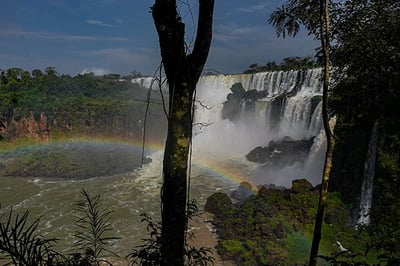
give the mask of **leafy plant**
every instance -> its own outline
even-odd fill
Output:
[[[4,214],[0,215],[0,258],[10,262],[8,265],[34,265],[40,266],[44,265],[49,266],[53,265],[62,266],[80,266],[111,265],[111,263],[99,257],[105,253],[116,255],[109,249],[113,241],[119,239],[108,234],[112,229],[110,221],[112,211],[102,208],[100,195],[91,196],[84,190],[82,190],[83,199],[76,204],[75,210],[79,213],[77,216],[76,226],[79,228],[74,235],[78,240],[73,244],[78,251],[68,258],[53,250],[53,244],[58,239],[45,239],[41,235],[37,234],[40,218],[38,218],[31,223],[28,222],[29,211],[24,212],[23,215],[15,214],[10,210],[8,215]]]
[[[160,265],[162,260],[160,251],[161,243],[161,221],[155,221],[147,214],[145,213],[140,215],[142,216],[141,222],[147,223],[147,230],[149,237],[141,240],[145,243],[135,247],[131,253],[127,256],[131,259],[131,265],[141,265],[143,266]],[[212,256],[212,249],[208,247],[203,247],[197,248],[187,244],[187,240],[194,238],[194,234],[190,232],[186,234],[185,259],[187,265],[206,266],[214,263],[214,259]],[[198,211],[197,202],[194,200],[190,202],[189,201],[186,213],[186,217],[187,221],[193,218],[193,217]]]
[[[37,229],[41,218],[38,218],[31,223],[28,222],[29,211],[25,211],[22,215],[16,214],[14,215],[12,208],[7,214],[2,214],[0,217],[0,258],[11,261],[8,265],[54,265],[62,256],[51,248],[56,239],[46,239],[37,233]]]
[[[132,260],[130,265],[141,265],[145,266],[156,265],[161,265],[161,256],[160,252],[161,240],[161,221],[153,221],[151,217],[145,213],[140,214],[142,217],[141,222],[147,223],[147,230],[149,237],[141,240],[145,243],[141,245],[135,247],[132,252],[128,255]]]
[[[113,230],[110,222],[112,210],[103,209],[100,195],[92,196],[88,194],[85,190],[82,190],[83,199],[76,204],[75,210],[79,213],[76,217],[77,219],[75,224],[79,228],[74,235],[78,239],[73,245],[80,251],[85,250],[84,254],[78,253],[80,252],[74,254],[73,261],[78,261],[85,264],[78,264],[81,265],[100,265],[101,262],[111,265],[108,261],[100,258],[103,253],[114,255],[117,255],[109,249],[115,240],[119,239],[118,237],[110,236],[109,232]]]

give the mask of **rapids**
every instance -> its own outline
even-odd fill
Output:
[[[119,255],[125,257],[137,245],[141,244],[141,239],[146,237],[146,224],[141,223],[141,213],[147,213],[155,220],[159,220],[162,159],[162,152],[155,152],[149,155],[153,161],[128,173],[109,176],[102,176],[86,179],[77,179],[10,177],[0,177],[0,200],[1,206],[0,215],[12,208],[15,213],[22,213],[28,209],[32,219],[41,217],[39,233],[47,238],[58,238],[55,248],[64,253],[73,252],[72,244],[75,240],[73,234],[77,228],[74,224],[76,213],[73,206],[81,199],[80,193],[83,188],[92,196],[99,194],[101,195],[103,207],[113,211],[111,215],[114,230],[113,235],[122,238],[114,242],[113,250]],[[208,196],[217,191],[229,193],[236,186],[232,182],[207,166],[194,163],[192,169],[192,176],[190,197],[197,200],[199,205],[203,205]]]

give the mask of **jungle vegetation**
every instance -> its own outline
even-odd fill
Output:
[[[10,140],[20,137],[25,137],[26,132],[18,132],[18,123],[27,123],[34,120],[38,122],[43,119],[40,131],[45,131],[55,138],[59,135],[97,135],[137,138],[141,138],[143,129],[143,117],[148,101],[152,108],[150,114],[161,123],[165,125],[165,120],[162,116],[162,99],[155,94],[148,100],[148,90],[137,84],[132,83],[131,79],[137,75],[122,76],[118,74],[109,74],[101,76],[96,76],[92,73],[78,74],[74,76],[60,74],[52,67],[47,67],[44,71],[36,69],[31,72],[15,67],[0,71],[0,139]]]

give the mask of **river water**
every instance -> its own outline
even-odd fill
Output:
[[[73,251],[71,247],[74,240],[73,234],[77,229],[74,224],[77,212],[73,210],[75,204],[82,199],[81,192],[83,188],[91,195],[101,195],[103,207],[112,210],[112,225],[114,229],[113,235],[121,238],[113,243],[113,248],[117,254],[124,257],[131,251],[134,246],[141,244],[141,240],[146,236],[146,224],[141,223],[141,213],[147,213],[155,220],[159,220],[160,214],[160,199],[162,160],[162,152],[155,152],[150,156],[153,161],[129,173],[78,180],[65,180],[57,178],[0,177],[0,200],[1,206],[0,213],[4,213],[12,208],[15,213],[22,213],[28,209],[32,219],[41,217],[39,233],[47,238],[59,238],[55,246],[57,250],[66,253]],[[190,197],[197,200],[200,208],[204,205],[207,197],[217,191],[229,192],[238,186],[219,167],[219,172],[209,166],[205,165],[203,160],[201,164],[194,162],[192,166]],[[242,170],[238,169],[236,176]]]
[[[199,82],[196,102],[201,103],[196,105],[193,137],[193,155],[190,185],[190,198],[198,201],[201,208],[207,197],[217,191],[229,192],[236,188],[240,182],[249,181],[256,185],[261,184],[272,184],[290,187],[292,179],[307,178],[314,185],[319,183],[322,170],[324,143],[321,119],[321,103],[317,101],[321,96],[320,69],[304,71],[274,72],[259,73],[252,75],[225,75],[203,77]],[[3,213],[12,206],[17,213],[29,210],[32,217],[42,216],[40,231],[42,235],[49,238],[56,237],[60,239],[58,246],[60,251],[67,251],[74,240],[72,235],[75,230],[74,203],[81,199],[80,193],[83,188],[92,195],[101,194],[105,208],[113,210],[112,221],[116,236],[122,238],[113,245],[118,254],[125,257],[146,235],[146,225],[141,223],[140,213],[147,213],[158,221],[160,214],[160,198],[162,162],[162,147],[148,154],[153,161],[128,173],[80,180],[64,180],[57,178],[36,178],[0,177],[0,202]],[[257,146],[266,146],[272,140],[278,140],[288,136],[296,140],[315,137],[313,147],[304,162],[278,169],[271,169],[246,161],[245,154]],[[227,119],[222,119],[221,112],[228,97],[232,93],[231,86],[236,83],[241,83],[245,89],[268,92],[264,99],[258,99],[253,112],[248,112],[244,101],[239,120],[233,122]],[[150,78],[132,80],[148,88],[152,82]],[[272,112],[272,107],[278,99],[283,99],[279,112]]]

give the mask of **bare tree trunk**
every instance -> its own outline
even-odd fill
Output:
[[[161,249],[162,265],[184,265],[185,244],[187,193],[187,181],[188,159],[192,137],[193,105],[193,97],[195,88],[207,58],[211,42],[212,32],[212,23],[214,0],[199,0],[199,14],[197,35],[192,53],[187,55],[184,38],[185,26],[182,22],[176,10],[176,0],[156,0],[152,8],[153,19],[158,33],[162,59],[169,87],[168,131],[164,155],[163,168],[162,209],[162,218]]]
[[[319,245],[321,238],[322,227],[323,223],[327,198],[329,178],[332,165],[332,160],[335,142],[332,130],[329,124],[328,107],[328,94],[330,73],[329,50],[329,12],[328,10],[329,0],[320,0],[320,36],[323,53],[323,59],[324,63],[323,70],[323,121],[327,142],[327,148],[323,172],[322,182],[315,225],[309,263],[310,266],[316,266],[317,264]]]

